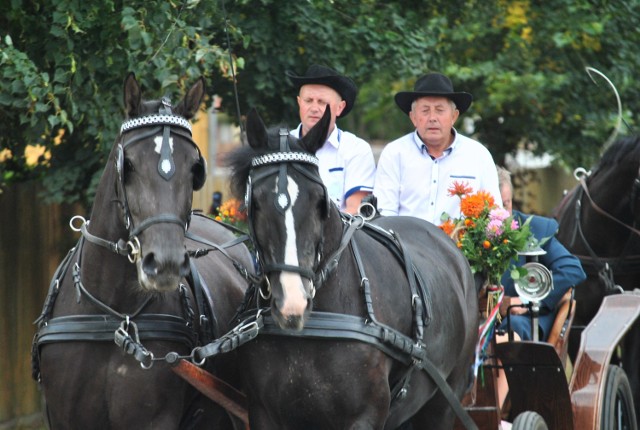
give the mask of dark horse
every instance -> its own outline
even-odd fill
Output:
[[[248,146],[233,152],[227,160],[232,169],[231,187],[238,196],[245,195],[251,234],[266,281],[255,293],[259,319],[264,315],[264,326],[256,338],[239,349],[251,429],[372,429],[395,428],[409,420],[415,429],[452,429],[455,416],[451,404],[459,409],[459,400],[469,387],[478,329],[478,304],[474,281],[467,261],[450,238],[434,225],[412,217],[379,218],[374,224],[341,213],[329,199],[319,175],[315,153],[327,137],[330,115],[328,107],[322,120],[300,140],[291,137],[286,129],[268,129],[253,109],[247,117]]]
[[[581,331],[596,314],[605,295],[619,293],[621,286],[625,291],[640,287],[640,182],[640,138],[634,136],[619,139],[610,146],[590,173],[582,172],[580,183],[569,192],[556,210],[559,227],[558,238],[568,250],[580,258],[588,279],[576,287],[575,292],[577,303],[575,318],[570,340],[570,350],[574,358],[579,344]],[[640,328],[637,323],[626,335],[623,346],[622,364],[629,378],[634,396],[636,414],[640,413],[640,334]]]
[[[127,116],[111,152],[95,196],[90,220],[80,226],[82,237],[56,272],[42,313],[34,343],[34,374],[41,383],[46,404],[46,418],[51,429],[124,429],[235,428],[227,412],[199,393],[171,370],[168,357],[189,355],[194,347],[226,332],[246,289],[246,282],[230,259],[252,265],[250,255],[245,246],[223,247],[236,237],[211,219],[191,213],[193,191],[203,187],[207,166],[192,138],[189,120],[198,111],[205,92],[204,80],[200,79],[190,88],[183,101],[173,107],[168,99],[144,101],[136,78],[131,73],[124,82],[124,102]],[[198,236],[221,245],[222,252],[211,252],[197,259],[191,258],[190,249],[201,249],[198,243],[185,239],[185,234]],[[234,376],[233,355],[208,363],[209,369],[231,380]]]

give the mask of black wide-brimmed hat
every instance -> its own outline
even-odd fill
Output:
[[[398,92],[395,96],[395,101],[402,111],[408,114],[411,110],[411,105],[414,100],[419,98],[428,96],[445,97],[453,100],[460,113],[464,113],[469,107],[473,99],[471,94],[464,92],[454,92],[453,86],[449,78],[439,73],[430,73],[423,76],[417,80],[414,87],[414,91],[410,91]]]
[[[299,76],[289,71],[285,73],[298,89],[302,86],[308,84],[316,84],[328,86],[338,92],[342,98],[346,102],[346,106],[338,117],[344,117],[350,112],[355,102],[357,91],[357,87],[353,81],[347,77],[340,74],[331,68],[320,65],[311,65],[307,70],[304,76]]]

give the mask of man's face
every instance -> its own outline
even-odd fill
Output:
[[[347,104],[336,91],[326,85],[308,84],[301,87],[297,99],[299,107],[299,114],[302,125],[302,135],[304,135],[321,119],[325,111],[327,105],[329,105],[331,110],[331,120],[329,132],[333,130],[337,116],[341,114]]]
[[[512,212],[512,190],[510,186],[508,185],[502,185],[500,188],[501,197],[503,204],[503,208],[509,211],[510,215]]]
[[[449,140],[452,128],[459,115],[459,111],[453,107],[453,103],[448,98],[442,97],[433,97],[429,96],[420,98],[415,100],[409,115],[414,127],[417,129],[420,136],[426,143],[441,143]]]

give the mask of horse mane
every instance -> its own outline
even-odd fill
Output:
[[[268,148],[264,148],[256,149],[249,145],[245,145],[226,154],[223,159],[223,164],[230,168],[231,172],[229,182],[231,194],[236,198],[242,199],[246,192],[246,183],[250,173],[252,159],[259,156],[279,151],[279,130],[282,128],[288,128],[283,125],[270,127],[267,131],[268,137]],[[306,152],[298,143],[298,139],[290,135],[289,138],[289,144],[292,151],[298,152],[302,151]]]
[[[625,161],[629,162],[640,163],[640,137],[635,135],[622,137],[614,142],[605,152],[596,166],[596,170],[618,165]]]

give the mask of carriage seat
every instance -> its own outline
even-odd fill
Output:
[[[558,309],[555,320],[548,337],[547,342],[553,346],[561,360],[562,364],[566,367],[566,363],[568,355],[568,342],[570,329],[575,315],[576,303],[574,296],[574,289],[570,288],[561,299],[558,305]]]

